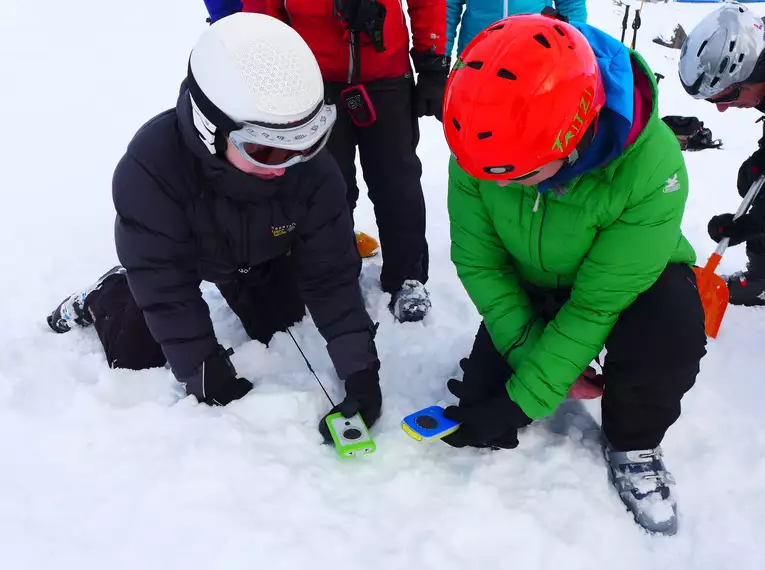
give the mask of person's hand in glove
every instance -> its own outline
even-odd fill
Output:
[[[729,246],[735,246],[750,239],[758,237],[765,234],[765,221],[748,214],[742,216],[736,220],[733,220],[734,215],[729,213],[714,216],[709,222],[708,227],[709,236],[717,243],[726,237],[730,239]]]
[[[462,398],[466,395],[464,386],[462,382],[452,379],[447,384],[448,389],[460,399],[460,404],[456,406],[450,406],[443,412],[446,417],[461,424],[458,430],[443,438],[444,442],[454,447],[463,447],[467,446],[484,447],[515,448],[518,444],[516,432],[520,428],[527,426],[532,421],[510,397],[505,391],[479,403],[463,404]]]
[[[456,379],[449,380],[457,383],[459,394],[460,405],[467,406],[483,402],[501,393],[506,393],[504,382],[497,382],[498,372],[487,368],[492,364],[485,359],[477,358],[464,358],[460,360],[459,365],[463,372],[462,382]]]
[[[178,379],[185,384],[187,393],[195,395],[199,402],[209,405],[217,405],[224,406],[245,396],[253,387],[252,383],[247,379],[238,377],[235,369],[229,358],[233,352],[232,348],[227,350],[218,344],[216,349],[191,376]]]
[[[445,88],[450,68],[450,57],[431,53],[425,53],[412,50],[411,53],[413,62],[418,75],[415,91],[417,117],[434,116],[440,121],[442,120],[442,108]]]
[[[765,147],[761,147],[756,151],[747,159],[743,162],[738,172],[737,187],[740,196],[744,198],[751,186],[757,179],[765,173]],[[762,198],[762,192],[757,198]]]
[[[332,444],[333,440],[326,422],[326,417],[337,412],[342,413],[344,417],[349,418],[359,412],[367,428],[371,428],[380,416],[382,397],[379,382],[378,372],[366,369],[352,374],[345,380],[346,395],[345,399],[329,411],[319,422],[319,431],[327,444]]]

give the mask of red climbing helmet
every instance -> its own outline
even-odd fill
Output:
[[[591,142],[595,119],[605,101],[600,72],[594,53],[584,36],[572,25],[546,15],[516,15],[496,22],[483,31],[466,47],[448,80],[444,101],[443,122],[446,139],[460,166],[470,175],[479,179],[500,180],[523,177],[557,159],[572,159],[578,156],[577,145]]]

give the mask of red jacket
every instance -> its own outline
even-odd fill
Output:
[[[243,0],[244,11],[264,13],[280,19],[291,25],[303,38],[312,50],[318,62],[325,80],[345,83],[350,82],[351,50],[343,24],[334,12],[334,0]],[[360,50],[360,82],[403,76],[410,70],[409,51],[409,33],[405,20],[401,0],[379,0],[387,9],[383,32],[385,51],[377,52],[371,42],[363,41]],[[446,0],[407,0],[408,11],[412,26],[413,46],[415,50],[440,55],[445,54],[446,34]]]

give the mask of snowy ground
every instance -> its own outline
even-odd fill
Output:
[[[370,312],[381,323],[378,344],[383,363],[384,415],[374,431],[379,452],[360,461],[344,462],[320,442],[314,425],[327,406],[286,335],[279,335],[268,349],[250,340],[217,294],[206,292],[220,340],[236,347],[235,366],[257,384],[250,396],[221,410],[184,400],[168,370],[137,372],[108,370],[93,330],[54,336],[43,318],[66,295],[113,265],[111,171],[133,133],[149,117],[173,104],[191,46],[205,25],[202,1],[140,0],[121,2],[33,2],[4,2],[0,19],[0,69],[4,135],[0,141],[3,207],[0,211],[0,315],[0,567],[7,569],[169,569],[334,568],[351,564],[364,568],[473,568],[763,569],[765,437],[759,408],[765,396],[762,310],[731,308],[718,341],[711,342],[695,389],[685,398],[683,417],[664,440],[668,464],[678,480],[681,531],[672,539],[651,537],[638,530],[611,489],[588,422],[581,414],[563,414],[526,430],[516,451],[495,453],[417,445],[398,428],[403,415],[446,398],[445,383],[469,349],[478,320],[449,263],[445,199],[447,150],[437,121],[424,120],[421,146],[431,249],[433,311],[424,324],[394,325],[377,285],[379,261],[366,264],[362,281]],[[736,208],[735,176],[738,165],[754,149],[761,132],[754,111],[718,112],[685,96],[676,77],[677,52],[651,44],[651,38],[680,21],[689,29],[715,5],[646,4],[637,47],[666,79],[661,84],[662,114],[697,114],[725,143],[725,149],[686,155],[693,185],[683,228],[704,260],[713,249],[704,229],[711,214]],[[306,322],[295,331],[320,374],[332,384],[332,370],[319,334]],[[589,0],[591,21],[619,37],[622,10],[607,0]],[[738,247],[725,256],[724,271],[742,266],[745,252]],[[370,206],[364,202],[357,217],[359,228],[375,230]]]

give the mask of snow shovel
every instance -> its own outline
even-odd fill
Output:
[[[723,238],[703,268],[693,267],[697,280],[697,286],[705,314],[705,330],[707,335],[712,338],[716,338],[729,302],[729,292],[725,280],[715,272],[729,243],[729,238]],[[734,216],[734,220],[745,214],[751,204],[757,196],[765,181],[765,177],[759,177],[751,186]]]

